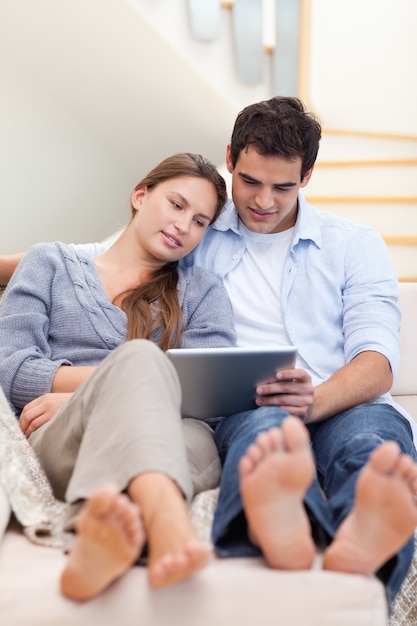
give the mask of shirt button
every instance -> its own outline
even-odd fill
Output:
[[[235,260],[239,257],[237,256],[239,255],[235,254],[233,256],[232,254],[232,259]]]

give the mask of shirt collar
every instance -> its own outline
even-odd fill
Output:
[[[298,215],[294,230],[293,247],[301,240],[310,240],[315,243],[317,247],[321,247],[321,231],[319,225],[318,215],[316,210],[308,203],[301,193],[298,194]],[[230,230],[239,235],[239,219],[233,200],[229,198],[222,212],[215,222],[211,226],[214,230],[223,231]]]
[[[311,240],[319,248],[321,247],[322,239],[322,235],[320,227],[319,215],[316,209],[309,204],[301,193],[298,194],[298,214],[294,232],[293,247],[301,240]]]
[[[214,230],[223,231],[231,230],[236,233],[238,233],[239,222],[239,218],[234,204],[232,199],[228,199],[221,213],[215,222],[211,226]]]

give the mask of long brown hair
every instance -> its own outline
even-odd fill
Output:
[[[178,347],[180,340],[182,325],[182,313],[179,302],[177,290],[178,276],[177,269],[178,261],[168,263],[158,270],[146,281],[124,294],[121,307],[127,315],[128,321],[127,339],[142,338],[152,340],[156,339],[154,333],[158,331],[157,343],[161,349],[166,350],[171,347]],[[211,223],[217,218],[227,200],[227,195],[225,181],[212,163],[200,155],[191,153],[179,153],[165,159],[146,175],[136,186],[135,190],[145,187],[150,190],[166,180],[186,176],[202,178],[213,184],[217,194],[216,210]],[[136,213],[132,205],[132,216]]]

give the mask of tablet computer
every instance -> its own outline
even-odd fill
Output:
[[[165,352],[176,368],[182,388],[182,413],[184,417],[205,418],[228,415],[256,408],[255,399],[255,389],[259,384],[272,380],[277,370],[294,367],[297,353],[296,346],[283,346],[285,347],[236,348],[170,349]]]

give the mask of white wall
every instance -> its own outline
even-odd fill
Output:
[[[194,42],[189,36],[187,0],[0,0],[0,189],[3,223],[0,233],[0,253],[22,249],[39,240],[85,241],[101,238],[118,226],[128,216],[128,195],[139,177],[161,158],[174,151],[197,150],[221,165],[236,113],[247,104],[271,96],[268,75],[270,59],[265,55],[265,85],[246,86],[237,83],[231,39],[231,16],[229,10],[222,10],[220,41],[212,43]],[[417,2],[409,0],[310,0],[312,17],[309,62],[309,101],[325,126],[417,134],[417,82],[414,78],[417,55]],[[408,154],[417,153],[415,145],[409,143]],[[325,139],[321,150],[328,156]]]
[[[317,112],[326,127],[417,134],[417,82],[414,75],[417,62],[417,0],[312,0],[304,0],[310,8],[309,48],[306,57],[308,71],[307,89],[309,104]],[[235,63],[232,41],[232,28],[231,11],[223,9],[221,13],[220,38],[217,42],[195,42],[189,36],[187,0],[127,0],[178,52],[184,60],[198,70],[215,89],[225,94],[238,111],[248,104],[271,96],[270,75],[270,58],[265,54],[265,84],[252,86],[239,84],[236,80]]]
[[[217,164],[223,162],[226,143],[236,112],[222,93],[215,91],[193,67],[185,63],[166,41],[123,0],[0,0],[0,172],[0,193],[6,225],[0,228],[0,252],[10,252],[24,248],[40,240],[84,241],[103,237],[128,218],[128,198],[133,187],[147,171],[168,154],[184,151],[201,152]],[[31,181],[29,191],[24,181]]]
[[[71,112],[41,89],[31,76],[3,57],[0,60],[0,95],[1,107],[0,130],[1,137],[0,160],[0,177],[2,225],[0,229],[0,249],[2,253],[25,249],[35,241],[62,239],[68,241],[88,241],[104,236],[129,218],[129,190],[132,183],[132,173],[97,135],[73,116]]]
[[[190,30],[188,8],[188,0],[126,0],[130,5],[175,49],[185,62],[199,72],[216,91],[223,93],[235,109],[237,113],[249,103],[271,97],[270,57],[265,53],[264,76],[264,83],[257,85],[243,84],[237,81],[234,51],[233,47],[232,16],[231,11],[223,8],[220,13],[219,40],[208,42],[195,41],[190,35]],[[217,0],[205,0],[210,3]]]
[[[417,82],[415,78],[417,61],[417,2],[412,0],[315,0],[311,0],[311,18],[310,99],[312,105],[319,114],[324,125],[332,127],[410,134],[417,135]]]

